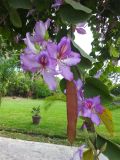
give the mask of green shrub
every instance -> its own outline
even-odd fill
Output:
[[[52,93],[42,79],[42,78],[32,80],[31,76],[29,74],[25,74],[21,72],[16,72],[18,73],[15,73],[13,78],[10,80],[7,88],[7,92],[6,95],[9,96],[14,96],[29,97],[38,98],[42,98],[52,95]]]
[[[42,79],[38,79],[34,80],[34,82],[32,84],[32,88],[33,98],[42,98],[52,95],[52,93],[49,89],[47,85],[44,83]]]
[[[19,73],[17,74],[15,74],[14,78],[10,81],[7,89],[7,95],[10,96],[18,96],[27,97],[29,92],[31,89],[30,90],[31,86],[31,82],[29,77],[22,75],[24,74]]]

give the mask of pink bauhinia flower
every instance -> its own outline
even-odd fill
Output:
[[[43,78],[48,85],[51,90],[54,90],[56,88],[56,84],[55,77],[56,73],[54,63],[52,63],[52,61],[49,56],[47,51],[40,51],[42,52],[38,54],[30,53],[26,54],[25,52],[25,54],[21,54],[20,59],[21,59],[21,63],[23,70],[32,72],[36,72],[40,73],[43,77]]]
[[[100,119],[98,115],[98,114],[102,114],[104,109],[105,108],[101,105],[100,100],[100,96],[98,96],[91,98],[85,98],[84,95],[83,84],[81,80],[79,79],[76,81],[75,82],[77,90],[78,104],[78,116],[89,118],[91,119],[91,121],[97,125],[101,124],[100,123]]]
[[[92,122],[96,124],[97,125],[101,124],[100,123],[100,119],[98,115],[98,114],[102,114],[104,110],[104,108],[100,103],[100,98],[101,97],[97,96],[96,97],[84,99],[84,101],[82,101],[79,107],[79,116],[86,117],[86,118],[90,118]]]
[[[48,43],[47,48],[48,52],[50,56],[54,61],[58,67],[58,72],[66,79],[71,81],[72,79],[73,81],[73,74],[70,69],[70,67],[79,63],[80,61],[80,54],[73,52],[71,49],[70,39],[66,37],[63,37],[59,43],[58,44],[58,45],[54,43]]]

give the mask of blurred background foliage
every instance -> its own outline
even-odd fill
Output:
[[[71,33],[74,29],[76,24],[82,22],[86,22],[90,28],[92,32],[94,39],[92,43],[92,50],[89,56],[87,53],[86,53],[79,47],[73,42],[73,50],[81,52],[81,63],[76,66],[78,67],[73,67],[72,70],[77,80],[80,74],[86,85],[86,91],[88,90],[89,94],[85,94],[90,96],[98,94],[100,95],[111,94],[111,93],[118,97],[120,90],[120,67],[118,64],[120,58],[120,0],[112,1],[114,0],[73,0],[69,4],[68,0],[64,0],[63,5],[58,9],[51,8],[51,6],[54,2],[54,0],[20,0],[22,1],[14,0],[1,0],[0,11],[0,86],[1,94],[5,95],[20,96],[28,96],[28,94],[32,94],[33,97],[44,97],[48,96],[52,94],[42,80],[38,77],[34,81],[32,75],[28,74],[24,76],[20,68],[19,56],[25,46],[24,45],[22,40],[25,36],[26,32],[32,32],[34,26],[37,20],[42,20],[44,21],[48,18],[52,19],[51,26],[49,30],[50,37],[58,42],[62,36],[71,35]],[[101,72],[100,76],[94,79],[94,83],[99,83],[99,86],[92,83],[93,79],[98,72]]]

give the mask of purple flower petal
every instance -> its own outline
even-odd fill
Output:
[[[34,38],[36,42],[42,42],[44,40],[47,30],[50,25],[50,21],[52,20],[48,19],[47,20],[45,23],[42,21],[37,22],[34,29],[35,29]]]
[[[95,111],[100,114],[102,114],[104,110],[104,107],[101,105],[99,104],[95,106]]]
[[[20,56],[22,68],[27,71],[35,72],[39,70],[40,69],[40,65],[37,61],[37,55],[33,54],[21,54],[21,56]]]
[[[45,23],[45,25],[46,31],[48,29],[50,25],[51,19],[48,18]]]
[[[93,113],[92,112],[91,117],[92,122],[96,124],[97,125],[101,124],[100,123],[100,119],[97,114]]]
[[[95,98],[94,96],[92,100],[94,105],[96,105],[100,104],[100,96],[96,96]]]
[[[86,30],[85,29],[80,27],[81,28],[76,28],[76,31],[80,34],[86,34]]]
[[[35,47],[33,42],[31,41],[32,37],[31,38],[30,33],[26,33],[26,38],[24,38],[24,41],[27,46],[27,48],[25,50],[26,53],[36,53],[37,51]]]
[[[51,73],[53,72],[47,72],[46,70],[43,74],[43,77],[45,81],[48,85],[51,90],[55,90],[57,85],[57,84],[55,80],[54,74]]]
[[[85,147],[85,145],[82,145],[73,155],[73,157],[69,160],[82,160],[83,156],[83,152]]]
[[[64,58],[65,58],[70,55],[71,51],[70,39],[66,37],[63,37],[58,45],[58,49],[59,57]]]
[[[92,110],[88,109],[84,107],[83,110],[83,116],[86,117],[91,118]]]
[[[100,123],[100,118],[98,117],[98,113],[101,114],[102,114],[102,113],[104,109],[104,108],[100,103],[100,98],[99,96],[91,98],[85,99],[83,98],[82,100],[81,97],[79,94],[79,91],[78,93],[78,115],[81,116],[90,118],[94,124],[95,123],[97,125],[101,124]]]
[[[54,8],[58,8],[63,4],[63,0],[54,0],[54,4],[52,4],[53,9]]]
[[[101,74],[102,76],[102,71],[101,70],[97,71],[97,72],[94,76],[94,78],[98,78],[96,79],[100,78]]]
[[[57,62],[57,46],[55,43],[49,42],[47,45],[47,50],[51,58],[52,58],[56,59]]]
[[[85,23],[80,23],[76,25],[76,31],[80,34],[86,34],[86,30],[84,29],[85,27]]]
[[[41,39],[44,39],[45,34],[46,30],[44,23],[45,22],[40,21],[36,23],[35,27],[35,31],[36,35],[40,36]]]
[[[80,62],[80,58],[73,57],[69,57],[60,61],[69,66],[72,66],[78,64]]]
[[[61,65],[60,63],[59,68],[61,72],[61,76],[62,74],[63,76],[66,80],[72,81],[73,79],[73,73],[71,71],[69,66],[66,66],[62,64]]]
[[[56,63],[59,69],[59,73],[63,75],[65,79],[69,80],[73,80],[73,74],[70,70],[70,66],[72,66],[78,64],[80,61],[80,55],[77,53],[71,51],[70,39],[66,37],[63,37],[58,45],[57,45],[54,43],[49,42],[47,45],[47,50],[51,59],[53,59],[54,62],[52,63]]]
[[[73,57],[80,58],[80,54],[75,52],[71,51],[70,55]]]
[[[37,57],[37,62],[41,65],[43,69],[47,67],[48,67],[50,61],[49,58],[48,52],[44,51],[41,51],[39,55]]]

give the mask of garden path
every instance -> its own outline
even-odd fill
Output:
[[[71,147],[67,146],[59,145],[44,143],[35,142],[19,140],[15,139],[5,138],[0,137],[0,160],[70,160],[71,157],[73,153],[76,149],[75,147]],[[103,159],[104,158],[100,159],[103,160]],[[106,160],[105,158],[104,160]]]

